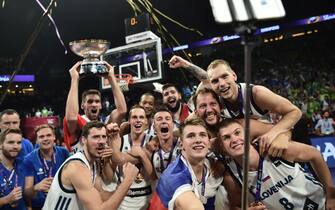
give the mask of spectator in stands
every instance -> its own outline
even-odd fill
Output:
[[[38,108],[36,112],[35,113],[35,117],[41,117],[42,115],[42,114],[39,108]]]
[[[44,105],[41,111],[41,116],[43,117],[47,117],[48,115],[48,110]]]
[[[324,111],[321,120],[320,118],[315,126],[315,129],[317,134],[323,136],[330,135],[334,135],[334,129],[335,123],[331,117],[330,116],[328,111]]]
[[[1,131],[3,131],[8,128],[15,129],[19,129],[20,127],[20,116],[18,112],[16,110],[12,109],[5,109],[7,110],[3,110],[0,114],[0,127]],[[22,142],[22,147],[20,151],[20,153],[18,157],[19,158],[23,161],[24,157],[28,154],[33,151],[33,146],[30,140],[23,138],[22,139],[21,144]]]

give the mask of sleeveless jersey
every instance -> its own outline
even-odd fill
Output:
[[[46,198],[43,208],[43,210],[47,210],[51,209],[56,210],[85,210],[85,209],[79,199],[74,188],[63,185],[61,181],[61,175],[64,165],[71,161],[75,160],[79,160],[83,162],[87,166],[90,171],[91,168],[85,156],[82,152],[78,152],[71,156],[62,164],[60,168],[57,172],[54,178]],[[95,163],[93,169],[93,173],[94,175],[91,180],[94,185],[94,183],[96,178],[96,174],[97,168]]]
[[[140,171],[143,176],[143,180],[139,182],[134,181],[130,187],[130,188],[122,203],[120,204],[119,209],[120,210],[146,210],[152,193],[151,182],[150,178],[146,175],[144,171],[144,167],[140,167]],[[130,137],[130,134],[126,135],[124,135],[123,138],[122,144],[120,150],[121,152],[125,152],[131,149],[132,143],[132,141]],[[150,140],[151,136],[145,134],[142,140],[141,144],[142,148]],[[119,182],[118,180],[119,183],[123,181],[123,178],[120,171],[118,169],[116,172]]]
[[[175,138],[170,152],[164,152],[161,148],[152,155],[152,162],[153,168],[156,174],[157,178],[159,178],[163,172],[168,166],[170,164],[175,161],[180,151],[177,140]]]
[[[238,110],[233,110],[229,105],[229,103],[225,103],[225,101],[221,96],[220,99],[222,106],[223,104],[223,109],[221,110],[226,118],[235,118],[240,119],[244,117],[245,111],[243,105],[245,99],[244,98],[246,91],[246,84],[244,83],[238,83],[238,96],[237,100],[238,106]],[[268,112],[267,110],[263,111],[262,109],[257,106],[253,98],[253,94],[252,94],[251,94],[250,103],[250,114],[252,118],[257,118],[255,119],[263,118]],[[252,89],[253,87],[251,84],[251,92],[252,93]]]
[[[148,127],[145,131],[146,134],[150,136],[155,136],[155,133],[153,125],[153,119],[149,120],[152,122],[150,123],[149,123]]]
[[[260,201],[269,209],[283,210],[290,209],[299,209],[318,210],[325,209],[325,193],[322,184],[316,180],[311,174],[306,173],[304,169],[297,163],[290,162],[280,159],[271,159],[266,157],[263,162],[262,184],[261,185]],[[249,198],[253,199],[256,191],[257,171],[250,171],[248,177],[248,183],[250,196]],[[241,185],[242,181],[242,171],[234,161],[230,159],[227,162],[230,169],[234,177],[238,180]]]

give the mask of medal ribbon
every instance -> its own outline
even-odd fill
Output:
[[[52,177],[52,174],[53,168],[56,164],[55,150],[54,149],[53,156],[51,163],[51,167],[49,168],[47,161],[44,157],[43,158],[40,152],[39,151],[40,164],[42,165],[45,176],[46,177]]]
[[[133,141],[130,134],[128,134],[129,142],[129,143],[132,148],[133,144]],[[145,146],[144,145],[146,135],[145,133],[141,141],[141,147]]]
[[[1,190],[1,194],[4,196],[5,191],[10,187],[11,182],[15,174],[15,183],[14,181],[13,186],[17,187],[18,185],[18,176],[15,169],[16,167],[16,163],[11,171],[9,178],[7,180],[7,176],[4,175],[3,170],[1,170],[1,174],[4,179],[5,183],[6,183],[5,187]]]
[[[170,163],[171,163],[173,154],[177,141],[174,138],[173,144],[171,148],[169,156],[167,161],[166,168],[164,165],[163,150],[160,148],[158,152],[158,154],[160,158],[160,165],[161,173],[167,168]]]

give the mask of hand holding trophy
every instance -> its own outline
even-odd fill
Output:
[[[72,52],[79,56],[84,57],[84,59],[81,64],[79,74],[80,76],[93,75],[101,76],[108,75],[109,71],[109,70],[105,63],[99,59],[100,56],[107,51],[111,43],[105,40],[97,39],[86,39],[84,40],[79,40],[70,42],[69,45]]]

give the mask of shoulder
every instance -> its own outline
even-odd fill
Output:
[[[23,138],[22,139],[22,145],[24,146],[33,148],[33,145],[29,139]]]
[[[32,161],[38,157],[38,151],[39,151],[38,149],[34,149],[33,151],[28,154],[27,154],[23,160],[23,162],[27,162],[25,161],[29,162]]]
[[[252,85],[252,90],[253,94],[259,94],[263,92],[272,92],[272,91],[265,87],[266,86],[258,85]]]
[[[63,147],[57,146],[55,146],[56,153],[59,153],[64,155],[69,156],[69,153],[67,149]]]
[[[89,169],[85,162],[82,160],[78,158],[74,158],[69,160],[64,164],[63,168],[63,172],[67,171],[66,172],[71,175],[78,176],[78,174],[83,175],[80,173],[87,171],[89,174]]]

